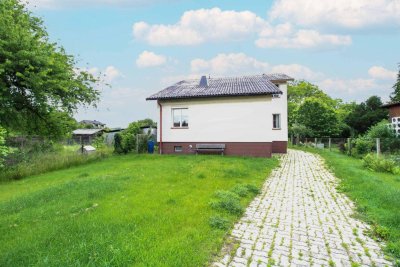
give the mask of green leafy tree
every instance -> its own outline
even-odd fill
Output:
[[[6,157],[9,152],[9,148],[5,145],[5,142],[6,130],[0,126],[0,168],[3,167],[4,157]]]
[[[390,97],[392,102],[400,102],[400,64],[397,66],[399,67],[399,71],[397,75],[397,80],[393,87],[394,91],[391,95]]]
[[[288,120],[289,126],[293,125],[296,122],[299,108],[304,102],[307,99],[312,97],[317,98],[324,102],[327,105],[334,109],[335,109],[340,105],[341,101],[337,99],[333,99],[324,92],[317,86],[313,84],[306,81],[296,81],[288,85]]]
[[[0,0],[0,123],[8,130],[21,133],[36,134],[55,137],[69,130],[65,125],[60,128],[60,120],[71,121],[71,115],[80,106],[95,105],[100,93],[93,87],[99,81],[86,71],[77,71],[75,67],[76,62],[72,56],[67,54],[64,49],[55,43],[51,42],[41,19],[34,16],[17,0]]]
[[[330,107],[320,99],[316,98],[307,98],[302,105],[298,109],[297,121],[306,127],[311,130],[315,137],[319,137],[336,136],[338,133],[338,120],[334,109]]]
[[[313,137],[314,135],[311,129],[310,129],[303,124],[295,123],[289,128],[289,135],[296,137]]]
[[[381,98],[377,96],[371,96],[370,98],[356,106],[353,111],[349,113],[345,119],[346,124],[352,128],[356,135],[364,134],[370,127],[374,125],[383,120],[388,118],[388,110],[381,108],[382,104]]]

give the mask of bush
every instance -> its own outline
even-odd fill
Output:
[[[248,195],[249,191],[249,190],[246,185],[242,184],[238,184],[240,185],[237,185],[231,189],[231,191],[241,197],[246,197]]]
[[[378,156],[371,154],[367,154],[363,159],[363,166],[369,169],[379,172],[387,172],[391,173],[396,174],[400,173],[400,168],[397,166],[395,161],[389,158],[386,158],[382,156]]]
[[[372,149],[373,146],[372,141],[362,137],[357,139],[356,138],[355,145],[356,153],[359,155],[364,155],[370,153]]]
[[[256,186],[252,184],[247,184],[246,187],[248,188],[249,192],[250,192],[256,195],[260,193],[260,189]]]
[[[212,201],[210,204],[212,208],[226,211],[229,213],[239,215],[243,213],[244,209],[241,205],[239,196],[236,194],[232,192],[228,191],[217,191],[215,195],[217,199],[217,200]]]
[[[229,220],[225,218],[218,216],[212,216],[209,221],[210,226],[213,228],[224,230],[227,230],[229,228],[230,224]]]

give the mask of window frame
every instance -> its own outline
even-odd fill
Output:
[[[177,153],[182,153],[183,151],[183,146],[174,146],[174,152]]]
[[[189,121],[188,108],[186,107],[173,107],[175,108],[171,108],[172,126],[171,128],[174,129],[188,129],[189,127]],[[175,111],[178,111],[176,110],[180,110],[179,121],[179,126],[175,126]],[[183,126],[183,121],[182,110],[186,110],[187,112],[186,117],[187,115],[187,125],[185,126]]]
[[[275,130],[281,130],[281,114],[279,113],[273,113],[272,116],[272,129]],[[279,117],[278,118],[278,125],[275,125],[275,116]],[[277,127],[274,126],[279,126]]]

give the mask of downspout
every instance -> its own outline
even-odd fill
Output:
[[[159,101],[158,99],[157,102],[157,103],[160,109],[159,119],[160,125],[159,124],[160,134],[159,150],[159,153],[162,154],[162,143],[163,145],[162,140],[162,106]]]

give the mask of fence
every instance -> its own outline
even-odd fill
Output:
[[[358,154],[360,155],[370,153],[376,153],[377,155],[384,154],[400,154],[400,138],[367,138],[363,137],[359,138],[329,138],[331,137],[316,138],[296,137],[292,136],[290,139],[291,145],[300,145],[311,146],[316,148],[334,150],[338,150],[349,155]]]

